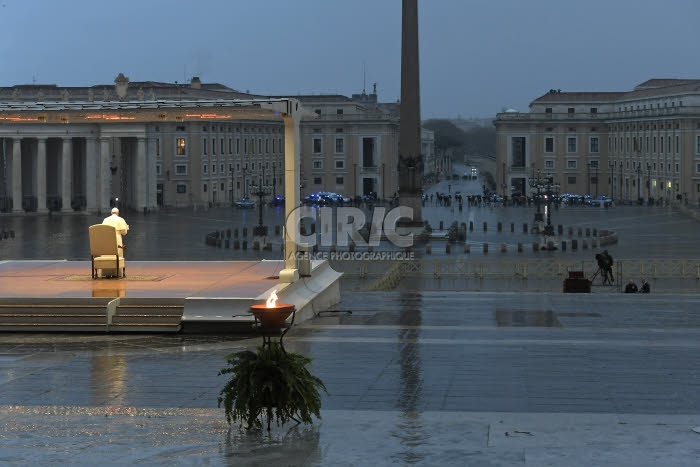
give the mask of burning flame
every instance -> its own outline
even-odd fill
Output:
[[[266,307],[269,308],[276,308],[277,306],[278,297],[276,293],[276,290],[273,290],[268,298],[266,302]]]

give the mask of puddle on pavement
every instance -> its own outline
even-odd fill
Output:
[[[496,322],[499,327],[561,327],[561,323],[559,322],[555,313],[551,310],[539,311],[517,310],[495,310],[495,318]]]

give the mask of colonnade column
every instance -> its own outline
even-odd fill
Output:
[[[13,150],[12,173],[12,188],[13,206],[12,211],[16,213],[23,212],[22,172],[21,142],[21,138],[13,138]]]
[[[72,138],[64,138],[62,148],[62,171],[61,184],[62,212],[72,212],[72,175],[73,149]]]
[[[98,167],[99,167],[99,154],[97,150],[97,139],[94,137],[87,137],[86,142],[86,209],[88,213],[94,213],[98,211],[100,205],[98,192],[98,188],[100,179]]]
[[[37,213],[44,213],[48,212],[46,194],[46,184],[47,180],[46,175],[46,138],[44,137],[37,138],[38,143],[37,148],[37,160],[36,173],[37,187],[36,191],[37,197]]]
[[[111,186],[110,157],[109,152],[110,138],[106,137],[102,137],[100,140],[100,163],[98,171],[100,178],[100,202],[99,207],[102,212],[109,212],[111,193]]]
[[[137,143],[135,179],[135,190],[136,198],[134,206],[140,211],[147,207],[147,183],[148,167],[146,163],[146,137],[137,137]]]

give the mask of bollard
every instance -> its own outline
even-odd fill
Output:
[[[498,232],[502,232],[502,223],[499,221],[497,224],[497,230]]]
[[[488,243],[483,243],[483,251],[484,253],[488,253]]]
[[[507,252],[507,247],[506,243],[502,243],[501,246],[500,251],[503,253]]]
[[[563,240],[561,242],[561,249],[562,251],[566,251],[566,242],[567,241]]]
[[[426,244],[426,254],[431,254],[431,244]]]
[[[511,223],[510,226],[510,230],[513,234],[514,230],[514,223]]]
[[[576,239],[572,239],[571,242],[571,247],[572,251],[576,251],[578,247],[578,240]]]
[[[443,220],[439,221],[439,230],[442,231],[443,229],[443,221],[441,221]]]
[[[469,224],[469,230],[472,231],[473,231],[473,221],[470,221]]]
[[[517,249],[518,253],[522,253],[523,251],[523,246],[522,242],[518,242],[517,247]]]
[[[486,232],[487,230],[487,222],[483,222],[483,231]]]
[[[448,254],[450,254],[451,250],[451,247],[449,243],[446,243],[445,249],[445,253]]]
[[[466,254],[470,253],[470,245],[467,243],[465,243],[464,246],[464,253]]]
[[[563,226],[560,224],[558,224],[558,228],[557,229],[558,235],[560,235],[560,237],[563,233]]]

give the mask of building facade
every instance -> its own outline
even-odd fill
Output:
[[[553,89],[532,102],[528,114],[509,110],[498,114],[494,123],[496,130],[496,181],[501,195],[531,194],[535,180],[550,177],[562,193],[587,194],[593,197],[608,196],[618,201],[635,202],[639,201],[684,202],[700,203],[700,80],[652,79],[639,85],[629,92],[564,92]]]
[[[218,84],[204,84],[196,77],[188,83],[131,82],[121,73],[112,85],[61,88],[54,85],[31,85],[0,88],[0,213],[107,212],[112,205],[140,211],[171,207],[203,207],[232,204],[235,200],[264,191],[267,196],[284,195],[285,126],[281,119],[259,110],[265,101],[279,98],[242,93]],[[376,89],[372,94],[345,96],[296,96],[307,111],[301,122],[301,150],[302,194],[323,190],[336,192],[350,197],[368,195],[384,198],[392,196],[398,189],[398,105],[377,103]]]

